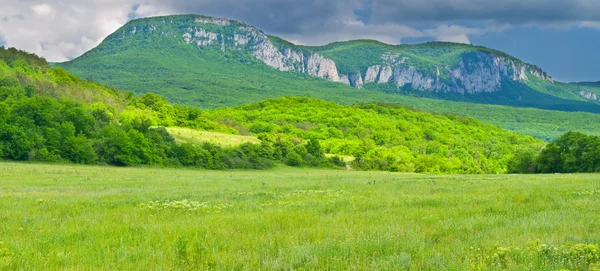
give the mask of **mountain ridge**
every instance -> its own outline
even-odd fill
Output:
[[[280,71],[300,73],[334,82],[342,83],[357,88],[373,89],[393,94],[402,94],[474,102],[512,105],[556,110],[600,112],[598,90],[591,90],[587,87],[563,84],[555,81],[539,67],[522,61],[505,53],[487,47],[443,42],[434,42],[419,44],[392,45],[373,40],[361,40],[337,42],[322,46],[299,46],[283,39],[265,34],[262,30],[241,21],[198,15],[176,15],[134,19],[109,36],[97,47],[74,60],[61,64],[68,68],[81,59],[92,57],[95,52],[114,53],[126,49],[129,44],[137,48],[160,49],[159,43],[165,43],[165,48],[186,45],[204,52],[208,49],[223,53],[234,51],[241,55],[246,54],[270,67]],[[241,56],[240,59],[247,61],[248,56]],[[154,44],[144,43],[151,40]],[[80,76],[89,77],[81,72]],[[106,49],[112,46],[112,51]]]

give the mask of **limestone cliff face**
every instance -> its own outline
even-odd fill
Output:
[[[186,23],[186,28],[178,27],[179,34],[168,25],[174,22],[164,21],[160,24],[154,24],[146,26],[133,26],[123,31],[123,38],[127,35],[139,35],[143,33],[159,33],[163,35],[172,36],[191,46],[218,48],[223,51],[228,50],[244,50],[267,65],[281,71],[298,72],[359,88],[367,84],[390,84],[398,88],[408,87],[414,90],[466,94],[500,91],[504,82],[509,81],[525,82],[536,78],[553,83],[553,79],[537,67],[504,56],[481,50],[463,52],[456,63],[445,65],[423,64],[409,57],[397,52],[387,52],[382,54],[379,59],[371,60],[374,64],[367,67],[359,67],[355,71],[344,74],[340,72],[335,61],[317,53],[306,50],[285,42],[280,42],[269,37],[257,28],[247,25],[242,22],[225,19],[205,17],[199,17]],[[589,99],[597,99],[594,93],[582,93],[579,94]]]
[[[596,101],[600,101],[600,100],[597,94],[593,92],[585,90],[580,90],[578,94],[585,98],[591,100]]]
[[[424,91],[468,93],[494,92],[500,90],[503,80],[527,81],[534,77],[553,82],[552,78],[539,69],[531,65],[517,62],[502,56],[496,56],[490,53],[474,51],[463,55],[462,59],[455,67],[443,66],[434,66],[431,72],[422,71],[408,64],[409,59],[398,60],[397,57],[382,56],[386,64],[375,65],[368,67],[365,76],[365,83],[376,83],[381,84],[392,83],[398,87],[409,86],[414,89]]]

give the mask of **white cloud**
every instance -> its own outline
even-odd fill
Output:
[[[50,15],[53,11],[53,7],[47,4],[39,4],[37,5],[32,6],[32,9],[37,15],[44,16]]]
[[[25,1],[7,0],[0,10],[0,30],[3,34],[4,42],[6,46],[14,47],[35,53],[46,58],[50,61],[57,62],[67,61],[80,55],[98,45],[106,36],[115,31],[129,20],[129,14],[136,0],[113,0],[91,1],[69,0]],[[136,11],[136,16],[150,16],[166,13],[149,5],[140,5]]]
[[[471,44],[470,40],[468,36],[473,35],[480,35],[486,32],[486,29],[473,28],[465,27],[457,25],[445,25],[441,24],[443,25],[438,25],[438,27],[434,29],[430,29],[425,31],[428,36],[435,37],[438,41],[442,41],[460,43]]]
[[[171,14],[176,13],[174,10],[169,7],[160,7],[153,5],[147,4],[143,4],[136,7],[134,13],[135,17],[141,17],[158,16],[167,15]]]

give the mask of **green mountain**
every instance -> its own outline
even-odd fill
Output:
[[[212,108],[243,104],[281,96],[306,96],[348,104],[377,101],[395,103],[438,112],[462,114],[547,140],[556,138],[569,129],[589,133],[600,133],[600,127],[571,124],[585,122],[597,115],[579,113],[571,115],[563,112],[487,105],[492,104],[569,111],[600,112],[600,105],[592,94],[600,92],[597,88],[557,83],[539,68],[494,50],[469,45],[446,43],[434,43],[392,46],[373,41],[356,41],[336,43],[320,47],[297,46],[281,39],[267,35],[253,27],[238,21],[194,15],[184,15],[133,20],[108,37],[97,47],[73,61],[57,64],[76,75],[136,93],[155,92],[176,103]],[[557,118],[565,122],[556,124]]]
[[[102,86],[92,81],[85,81],[59,68],[53,68],[36,56],[12,49],[0,48],[0,160],[60,162],[125,166],[144,165],[217,169],[241,168],[252,169],[268,168],[281,164],[304,167],[341,167],[347,165],[338,156],[352,156],[356,159],[350,164],[356,169],[413,172],[461,173],[501,173],[509,171],[513,157],[524,151],[533,152],[545,145],[542,141],[461,116],[428,113],[388,104],[367,104],[346,106],[309,98],[287,97],[262,101],[231,108],[204,110],[193,107],[169,104],[164,98],[152,93],[135,96]],[[180,143],[162,127],[184,127],[199,130],[217,132],[212,135],[249,135],[261,140],[228,147],[223,147],[209,143]]]

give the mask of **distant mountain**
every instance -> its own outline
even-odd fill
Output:
[[[97,48],[70,62],[58,64],[77,75],[138,93],[153,91],[164,95],[173,101],[205,107],[216,107],[236,104],[289,94],[311,96],[325,88],[333,100],[343,92],[349,92],[343,85],[389,93],[464,101],[572,111],[600,112],[599,101],[586,93],[600,93],[600,90],[556,82],[541,69],[498,51],[471,45],[447,43],[434,43],[394,46],[367,40],[341,42],[319,47],[298,46],[279,38],[267,35],[258,29],[239,21],[195,15],[181,15],[133,20],[109,36]],[[359,92],[365,102],[373,100],[368,92]],[[325,79],[340,84],[329,84],[309,77]]]
[[[600,87],[600,81],[596,82],[578,82],[570,83],[573,85],[587,86],[592,87]]]

